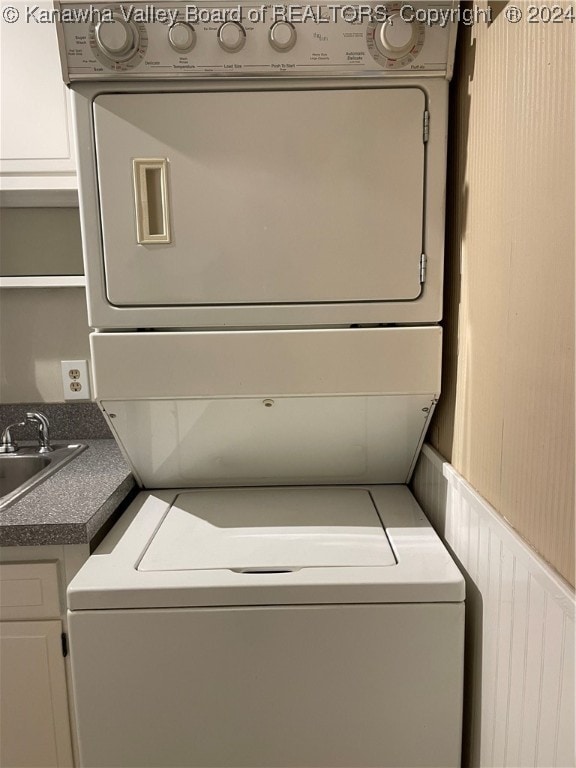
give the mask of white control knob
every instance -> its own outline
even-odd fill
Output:
[[[375,42],[377,47],[384,56],[400,56],[408,52],[412,48],[415,41],[416,33],[416,26],[402,19],[401,14],[392,14],[380,27],[375,38]]]
[[[128,60],[134,55],[138,48],[139,42],[139,34],[137,28],[131,23],[116,17],[109,21],[100,21],[95,28],[95,37],[98,48],[107,56],[111,59],[119,62]]]
[[[236,22],[229,21],[222,24],[218,31],[218,40],[221,47],[226,51],[230,53],[234,53],[242,49],[246,40],[246,34],[242,25]]]
[[[184,53],[190,51],[194,46],[196,42],[196,34],[192,26],[185,22],[176,22],[169,28],[168,35],[169,43],[175,51]]]
[[[297,35],[295,27],[291,23],[287,22],[279,21],[270,28],[269,35],[269,41],[271,46],[278,52],[286,52],[292,49],[296,43]]]

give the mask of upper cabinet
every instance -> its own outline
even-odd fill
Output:
[[[62,81],[55,23],[43,20],[42,13],[52,9],[52,2],[27,3],[23,0],[11,0],[9,5],[2,3],[2,17],[0,21],[0,54],[1,58],[0,113],[0,204],[7,206],[74,206],[78,204],[70,93]]]

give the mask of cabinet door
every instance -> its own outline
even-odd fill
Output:
[[[0,124],[2,138],[0,156],[0,178],[3,204],[12,205],[77,205],[74,148],[70,95],[63,82],[59,59],[56,25],[52,23],[40,23],[36,16],[51,10],[53,3],[43,0],[33,7],[21,0],[13,0],[10,4],[18,16],[13,23],[4,22],[0,26],[1,79]],[[29,17],[29,8],[36,14]]]
[[[0,764],[5,768],[22,768],[62,766],[73,766],[65,673],[61,642],[62,625],[59,620],[34,622],[1,622],[0,627],[0,729],[2,736],[0,743]]]

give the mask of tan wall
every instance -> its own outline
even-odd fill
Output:
[[[79,215],[78,208],[0,208],[0,276],[56,275],[83,275],[82,250]]]
[[[428,439],[546,560],[574,585],[574,73],[574,27],[569,24],[509,23],[503,11],[489,24],[461,30],[453,102],[450,186],[448,195],[449,231],[446,295],[444,392]],[[491,3],[494,12],[503,10],[507,3]]]
[[[0,292],[0,403],[31,402],[61,402],[64,398],[61,376],[60,360],[89,359],[88,328],[85,293],[83,288],[34,288],[30,289],[2,288]]]
[[[63,400],[60,360],[89,359],[88,329],[85,295],[83,288],[1,288],[0,293],[0,403],[29,402],[58,402]],[[83,270],[78,208],[32,209],[0,209],[0,275],[55,275],[81,274]]]

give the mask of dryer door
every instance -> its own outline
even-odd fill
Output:
[[[422,252],[425,149],[423,138],[424,93],[417,87],[325,90],[107,94],[95,98],[94,116],[107,298],[115,306],[186,306],[398,301],[416,299],[420,292],[420,256]]]

